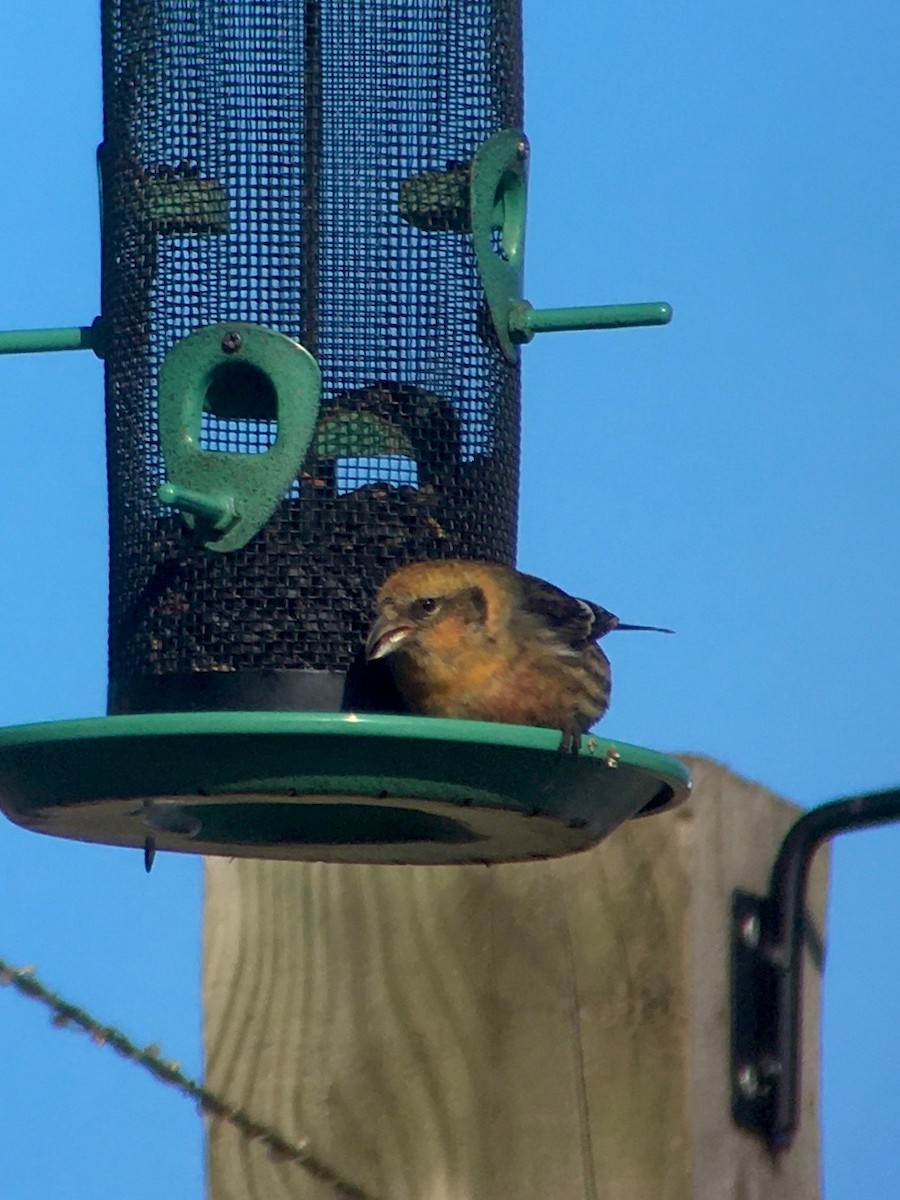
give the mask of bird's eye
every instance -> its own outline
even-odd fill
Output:
[[[413,606],[413,611],[416,616],[427,616],[433,613],[437,610],[439,603],[437,599],[432,597],[426,597],[416,601]]]

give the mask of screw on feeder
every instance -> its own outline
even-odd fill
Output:
[[[234,330],[229,330],[223,337],[221,343],[222,351],[227,354],[233,354],[240,350],[242,343],[242,339],[240,333]]]

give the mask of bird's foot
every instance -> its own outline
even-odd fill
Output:
[[[581,745],[582,731],[576,727],[571,726],[565,727],[561,730],[561,741],[559,747],[559,753],[564,754],[568,753],[575,754],[579,753]]]

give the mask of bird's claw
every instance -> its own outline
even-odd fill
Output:
[[[561,755],[566,753],[577,754],[580,752],[582,733],[579,729],[563,728],[561,732],[561,741],[558,749]]]

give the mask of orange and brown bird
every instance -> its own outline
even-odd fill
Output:
[[[376,597],[376,616],[366,644],[367,661],[387,659],[399,693],[411,712],[422,715],[556,728],[562,731],[562,749],[578,750],[582,734],[608,710],[611,686],[610,663],[596,642],[614,629],[667,631],[654,626],[626,625],[601,606],[572,596],[545,581],[500,564],[463,560],[416,562],[395,571],[382,585]]]

